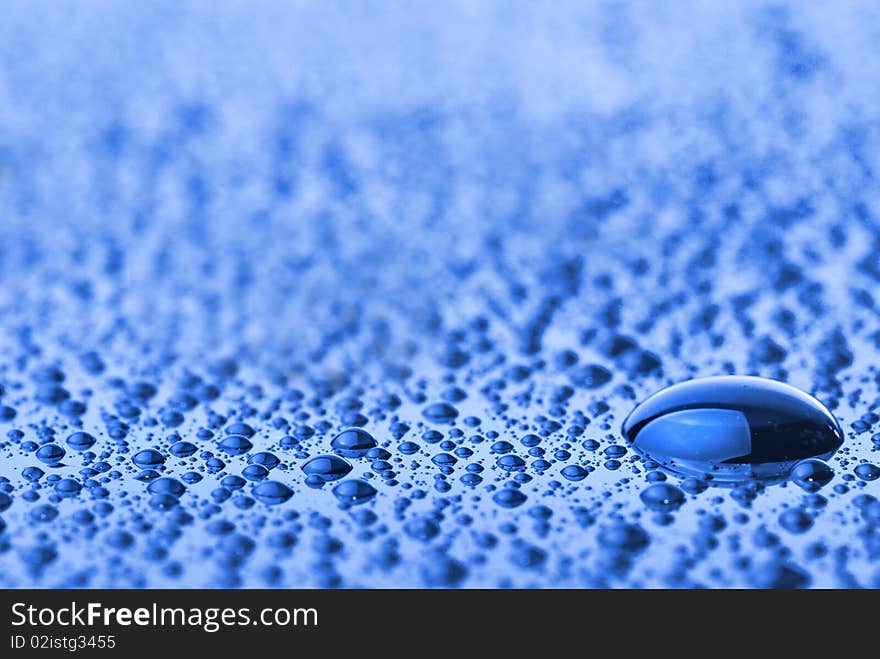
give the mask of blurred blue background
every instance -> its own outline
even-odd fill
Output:
[[[854,473],[858,464],[877,462],[872,427],[876,424],[880,246],[877,179],[880,17],[876,3],[654,2],[57,2],[44,5],[8,0],[0,17],[0,472],[0,586],[615,587],[880,586],[877,484]],[[788,381],[830,405],[848,434],[821,502],[789,484],[737,495],[718,487],[693,495],[675,515],[654,515],[639,502],[647,474],[631,451],[617,457],[620,423],[637,401],[674,380],[725,373],[756,374]],[[349,462],[377,494],[363,505],[342,509],[330,486],[308,488],[301,465],[327,452],[338,429],[362,425],[386,451]],[[293,489],[291,500],[272,508],[219,481],[245,468],[248,455],[227,458],[220,474],[208,464],[230,422],[249,423],[255,451],[270,451],[282,460],[270,477]],[[163,476],[200,475],[172,512],[156,510],[130,456],[152,446],[166,456]],[[434,423],[421,410],[446,399],[460,412],[453,426]],[[68,452],[59,467],[39,462],[34,451],[55,441]],[[98,439],[82,456],[64,443],[78,429]],[[511,484],[527,498],[511,509],[492,498]],[[559,475],[570,464],[594,469],[580,482]],[[197,445],[191,458],[168,453],[177,440]],[[810,518],[806,529],[784,521],[792,508]],[[455,466],[431,462],[438,453],[458,455]],[[33,482],[23,472],[34,465],[47,473]]]

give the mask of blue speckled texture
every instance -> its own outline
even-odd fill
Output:
[[[38,10],[29,1],[9,0],[0,20],[0,587],[78,587],[833,587],[880,586],[880,513],[874,435],[878,394],[880,243],[880,116],[880,12],[876,3],[577,2],[58,2]],[[730,372],[786,380],[828,404],[847,433],[829,483],[814,493],[796,484],[707,488],[654,470],[624,445],[619,424],[638,401],[673,381]],[[302,466],[349,426],[361,426],[377,441],[372,453],[344,457],[353,469],[336,481],[309,481]],[[132,456],[151,448],[165,460],[154,468],[151,492]],[[241,484],[249,459],[262,465],[245,472],[281,485]],[[80,429],[97,439],[88,446],[67,437]],[[53,467],[53,442],[67,452]]]

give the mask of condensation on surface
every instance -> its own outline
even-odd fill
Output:
[[[395,3],[147,4],[59,3],[42,13],[18,1],[4,3],[0,27],[0,586],[619,587],[879,586],[876,429],[880,234],[877,184],[878,10],[871,2],[808,6],[781,3],[425,3],[417,12]],[[827,466],[806,464],[790,483],[722,488],[666,473],[628,449],[619,425],[638,402],[666,385],[693,377],[736,373],[786,380],[831,407],[847,437]],[[375,443],[353,434],[333,442],[347,428],[362,428]]]

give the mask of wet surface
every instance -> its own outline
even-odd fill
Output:
[[[231,4],[214,13],[163,2],[104,11],[86,4],[37,18],[26,3],[11,2],[0,26],[0,585],[56,587],[852,587],[880,585],[878,308],[875,297],[880,274],[877,108],[877,12],[870,3],[819,7],[601,4],[451,6],[418,14],[323,3],[288,11]],[[774,477],[743,473],[723,484],[697,469],[680,472],[623,435],[624,418],[653,393],[687,379],[736,374],[785,381],[819,401],[805,412],[762,405],[689,418],[716,430],[716,447],[806,415],[815,446],[800,452],[768,430],[752,463],[776,465]],[[830,441],[822,405],[839,421],[843,444]],[[652,441],[667,448],[681,428],[670,422]]]

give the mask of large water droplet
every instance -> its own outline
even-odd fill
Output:
[[[368,451],[377,446],[377,442],[373,436],[365,430],[358,428],[350,428],[339,433],[332,441],[331,445],[334,450],[341,455],[352,458],[361,457]]]
[[[567,479],[571,481],[580,481],[587,477],[588,473],[584,468],[578,465],[569,465],[561,470],[562,475]]]
[[[194,454],[199,449],[193,444],[186,441],[177,441],[169,449],[170,454],[176,457],[188,457]]]
[[[135,454],[132,458],[132,460],[138,467],[145,468],[154,467],[163,464],[165,460],[164,456],[160,452],[153,449],[145,449]]]
[[[267,505],[277,505],[285,502],[293,496],[293,491],[284,484],[277,481],[264,481],[254,487],[253,492],[253,497]]]
[[[358,479],[351,479],[340,482],[333,490],[333,494],[342,502],[354,505],[366,502],[374,497],[377,492],[375,488],[365,481]]]
[[[458,415],[458,410],[453,406],[447,403],[438,402],[427,406],[423,411],[423,416],[431,422],[439,424],[452,424]]]
[[[329,455],[324,455],[313,458],[304,464],[302,468],[305,473],[310,476],[314,475],[318,476],[324,481],[331,481],[341,479],[352,470],[352,466],[345,460],[337,456]]]
[[[281,462],[276,455],[266,451],[254,454],[248,458],[248,464],[256,464],[264,466],[268,470],[275,468]]]
[[[178,498],[183,495],[186,489],[184,485],[175,479],[167,477],[162,477],[151,482],[147,489],[152,494],[168,494]]]
[[[251,481],[259,481],[263,480],[268,476],[269,470],[264,466],[260,464],[250,464],[242,471],[242,475],[247,479]]]
[[[762,378],[745,376],[719,376],[692,380],[671,386],[653,395],[636,407],[624,421],[622,432],[635,449],[672,471],[687,475],[700,476],[709,475],[717,482],[734,482],[751,479],[776,480],[787,477],[793,466],[803,459],[818,457],[827,460],[843,442],[842,430],[833,415],[816,399],[785,383]]]
[[[64,449],[56,444],[51,443],[41,446],[36,453],[36,457],[42,462],[51,466],[59,463],[66,453]]]
[[[517,489],[509,488],[503,488],[493,495],[493,501],[500,506],[507,508],[514,508],[524,503],[527,499],[526,495]]]
[[[226,428],[225,433],[228,435],[242,435],[249,438],[253,437],[256,432],[252,426],[242,422],[238,422],[232,424]]]
[[[94,445],[96,441],[95,437],[88,433],[79,431],[81,432],[73,432],[67,439],[67,443],[73,450],[80,451],[84,451]]]
[[[880,468],[870,463],[864,463],[858,465],[854,470],[855,475],[861,479],[867,481],[873,481],[880,478]]]
[[[57,482],[55,486],[55,491],[58,496],[65,498],[74,497],[79,494],[82,489],[82,487],[79,482],[71,478],[66,478]]]
[[[226,437],[220,442],[219,447],[222,450],[231,455],[239,455],[247,452],[253,447],[252,443],[243,435],[231,434]]]

